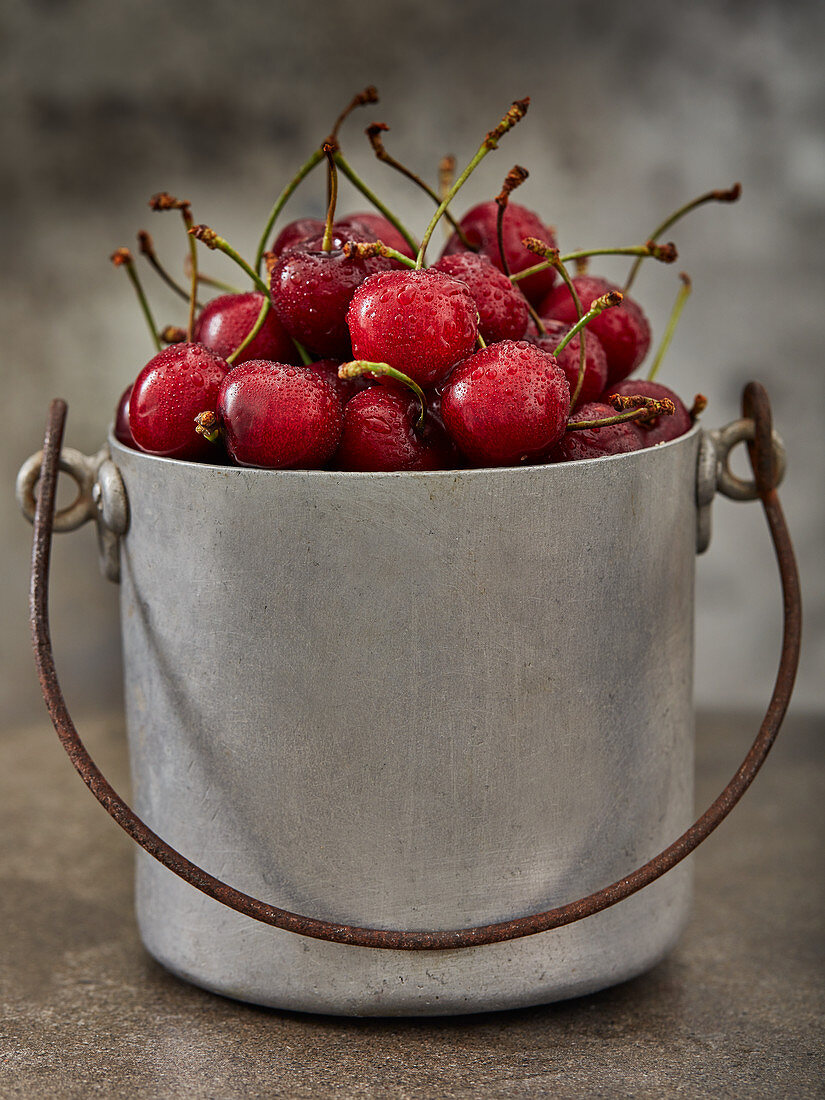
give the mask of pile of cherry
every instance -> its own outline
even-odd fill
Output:
[[[691,283],[684,274],[668,328],[647,379],[628,379],[650,350],[651,332],[643,311],[625,292],[646,256],[670,264],[676,257],[675,247],[656,240],[676,219],[705,201],[732,201],[740,188],[704,194],[672,215],[644,245],[559,254],[553,230],[536,214],[510,201],[510,194],[528,174],[516,165],[498,196],[454,220],[448,205],[474,167],[525,114],[529,100],[516,101],[457,180],[449,157],[443,160],[438,193],[385,152],[380,122],[366,130],[379,159],[399,169],[428,192],[438,208],[419,243],[359,179],[340,151],[337,129],[352,107],[377,100],[374,89],[366,89],[341,114],[333,131],[282,193],[271,214],[253,265],[208,227],[194,224],[189,203],[162,192],[152,199],[153,209],[180,211],[190,242],[188,291],[160,265],[148,233],[140,233],[141,250],[168,284],[189,301],[189,327],[158,332],[128,248],[120,248],[111,259],[132,278],[158,351],[122,396],[116,416],[116,436],[123,444],[161,457],[259,467],[375,471],[427,470],[567,461],[633,451],[676,438],[688,430],[705,402],[698,396],[690,411],[672,391],[653,380]],[[286,224],[265,252],[279,211],[309,170],[327,164],[329,207],[326,221],[306,218]],[[197,242],[230,255],[251,280],[253,290],[224,293],[201,306],[197,298],[202,287],[216,282],[199,272]],[[380,211],[335,219],[339,169],[368,196]],[[586,272],[589,256],[618,253],[635,257],[625,288]],[[426,248],[442,216],[455,227],[438,262],[425,266]]]

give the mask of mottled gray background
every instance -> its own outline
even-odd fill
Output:
[[[360,0],[355,3],[105,2],[101,0],[7,0],[2,9],[2,287],[2,581],[0,585],[2,708],[13,719],[41,712],[24,623],[29,530],[12,503],[13,478],[22,459],[38,448],[48,398],[62,394],[70,404],[68,443],[90,453],[97,449],[119,393],[151,353],[126,277],[109,267],[108,253],[148,224],[165,255],[178,264],[184,250],[177,219],[150,217],[145,199],[162,187],[191,198],[195,213],[249,252],[275,193],[326,132],[342,104],[367,82],[377,84],[383,101],[354,118],[344,134],[345,150],[419,233],[430,214],[429,202],[371,158],[360,131],[376,117],[392,124],[387,146],[432,179],[440,155],[452,150],[463,163],[514,97],[532,95],[529,117],[470,182],[458,208],[494,194],[505,171],[517,161],[532,171],[518,198],[557,226],[563,247],[642,241],[664,213],[696,193],[741,179],[745,194],[739,206],[705,208],[677,227],[680,261],[696,284],[662,377],[688,397],[701,390],[711,399],[705,422],[716,426],[736,416],[742,383],[754,376],[768,384],[790,456],[785,502],[799,548],[807,599],[807,643],[798,706],[820,707],[823,646],[823,263],[825,208],[825,6],[817,3],[511,3]],[[758,508],[721,502],[716,505],[714,544],[699,564],[697,697],[706,706],[759,706],[767,699],[777,649],[779,600],[770,551]],[[59,540],[54,569],[55,636],[69,700],[80,710],[115,705],[121,696],[115,589],[98,578],[92,531]],[[677,286],[675,270],[647,267],[636,289],[659,335]],[[324,182],[319,176],[296,197],[288,214],[320,213]],[[151,284],[159,318],[181,323],[177,300]],[[604,264],[605,273],[622,277],[624,264]]]

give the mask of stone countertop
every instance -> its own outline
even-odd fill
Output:
[[[171,977],[145,953],[139,941],[132,906],[132,842],[109,821],[74,774],[46,721],[3,735],[0,778],[2,953],[0,957],[0,1096],[80,1098],[256,1097],[323,1098],[620,1097],[825,1097],[825,1049],[822,1020],[825,1003],[825,899],[822,848],[825,837],[823,721],[798,715],[788,720],[772,756],[743,803],[696,854],[695,907],[689,929],[673,954],[649,974],[601,993],[546,1007],[476,1016],[409,1020],[344,1019],[265,1010],[213,996]],[[698,799],[705,805],[718,793],[743,756],[759,719],[712,714],[698,720]],[[126,785],[127,769],[120,718],[80,722],[80,733],[114,784]]]

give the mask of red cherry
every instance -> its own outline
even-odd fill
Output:
[[[344,409],[341,441],[336,458],[336,466],[343,470],[358,471],[432,470],[445,468],[448,451],[436,437],[428,439],[418,432],[416,425],[421,407],[416,397],[409,393],[383,386],[374,386],[353,396]]]
[[[602,344],[607,357],[609,384],[615,383],[628,376],[641,362],[649,349],[651,338],[649,323],[638,304],[625,295],[620,305],[606,310],[589,322],[588,330],[596,334]],[[555,289],[540,303],[539,312],[543,320],[549,319],[560,320],[572,325],[577,319],[575,305],[566,285],[562,284]],[[621,288],[607,280],[598,276],[582,275],[572,280],[584,311],[588,311],[594,299]]]
[[[130,397],[133,387],[131,383],[124,391],[119,400],[116,411],[114,433],[117,440],[125,446],[135,450],[139,449],[132,434],[129,424],[129,411]]]
[[[605,391],[606,397],[615,394],[623,396],[641,395],[659,400],[670,399],[677,409],[673,415],[660,416],[652,421],[641,421],[636,425],[640,433],[643,447],[651,447],[658,443],[674,439],[686,433],[692,425],[690,414],[681,400],[671,389],[656,382],[642,379],[627,379],[610,387]]]
[[[455,368],[443,389],[441,410],[446,429],[463,453],[478,464],[503,466],[541,457],[563,434],[569,412],[570,394],[565,374],[553,356],[526,341],[504,341],[478,351]]]
[[[369,275],[397,267],[397,262],[380,257],[363,258],[346,256],[338,249],[309,251],[297,250],[282,256],[272,268],[270,282],[274,308],[283,326],[290,335],[316,355],[351,359],[350,339],[346,321],[347,310],[354,293]]]
[[[129,401],[129,427],[139,448],[152,454],[185,460],[208,461],[214,457],[213,445],[195,431],[195,416],[204,409],[214,408],[222,380],[230,368],[224,359],[200,344],[186,342],[169,346],[151,359],[136,378]]]
[[[479,316],[479,331],[485,342],[490,343],[502,340],[518,340],[524,337],[529,315],[524,297],[509,280],[485,255],[467,252],[442,257],[433,268],[466,283],[476,304]]]
[[[209,348],[225,359],[240,345],[256,323],[264,298],[260,291],[220,296],[208,302],[198,316],[194,330],[194,340]],[[291,338],[283,327],[274,311],[270,308],[260,332],[234,361],[235,366],[252,359],[264,359],[292,363],[300,363],[300,357]]]
[[[308,217],[295,220],[287,224],[280,232],[273,242],[271,250],[278,257],[287,251],[301,244],[308,239],[323,234],[325,221],[315,218]]]
[[[551,451],[548,462],[560,462],[596,458],[643,449],[643,444],[639,427],[633,420],[597,428],[574,430],[566,432],[555,448]],[[612,406],[598,402],[591,402],[577,408],[575,420],[593,420],[616,416],[616,411]]]
[[[608,370],[606,354],[597,336],[588,330],[585,340],[585,373],[582,387],[576,406],[598,399],[602,394],[607,383]],[[580,362],[580,336],[576,335],[558,354],[557,361],[564,371],[570,388],[571,396],[575,391],[578,379]],[[571,326],[563,321],[545,320],[547,335],[537,334],[530,340],[544,350],[552,353]]]
[[[547,243],[548,247],[556,247],[555,235],[551,227],[546,226],[539,215],[518,204],[510,202],[505,209],[502,228],[504,250],[510,274],[514,274],[536,264],[536,256],[523,246],[522,240],[527,237],[535,237]],[[467,212],[459,223],[468,241],[491,260],[499,270],[503,270],[500,257],[497,232],[498,204],[493,200],[477,205]],[[535,306],[553,287],[557,273],[552,267],[521,280],[521,290]],[[442,254],[444,256],[465,251],[466,247],[456,232],[449,239]]]
[[[322,359],[308,364],[307,369],[330,383],[337,392],[343,406],[357,393],[373,384],[367,376],[361,375],[350,378],[341,378],[337,373],[342,361],[335,359]]]
[[[444,376],[454,364],[472,352],[477,338],[477,308],[467,285],[433,269],[384,272],[370,277],[354,293],[347,314],[354,358],[374,362],[384,362],[407,375],[423,387],[432,385]]]
[[[338,220],[333,226],[333,230],[352,230],[361,235],[365,241],[372,241],[379,240],[384,244],[412,259],[417,258],[409,244],[403,236],[388,219],[377,213],[368,212],[348,215]]]
[[[342,424],[341,401],[333,385],[319,373],[302,366],[254,359],[234,368],[226,375],[217,398],[217,415],[224,429],[227,451],[238,465],[274,468],[319,468],[330,458],[338,445]]]

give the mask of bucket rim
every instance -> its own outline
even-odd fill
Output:
[[[504,466],[470,467],[417,471],[355,471],[299,468],[277,469],[229,464],[224,465],[165,457],[125,446],[114,436],[114,424],[110,425],[107,438],[112,456],[125,456],[128,462],[134,459],[202,472],[213,471],[231,476],[248,475],[285,478],[310,477],[316,479],[344,478],[353,480],[402,479],[431,480],[448,477],[502,476],[524,471],[558,471],[570,469],[578,470],[635,459],[640,462],[653,461],[652,455],[677,447],[695,439],[705,429],[696,421],[689,430],[677,438],[635,451],[589,459],[580,459],[569,462],[524,464]]]

